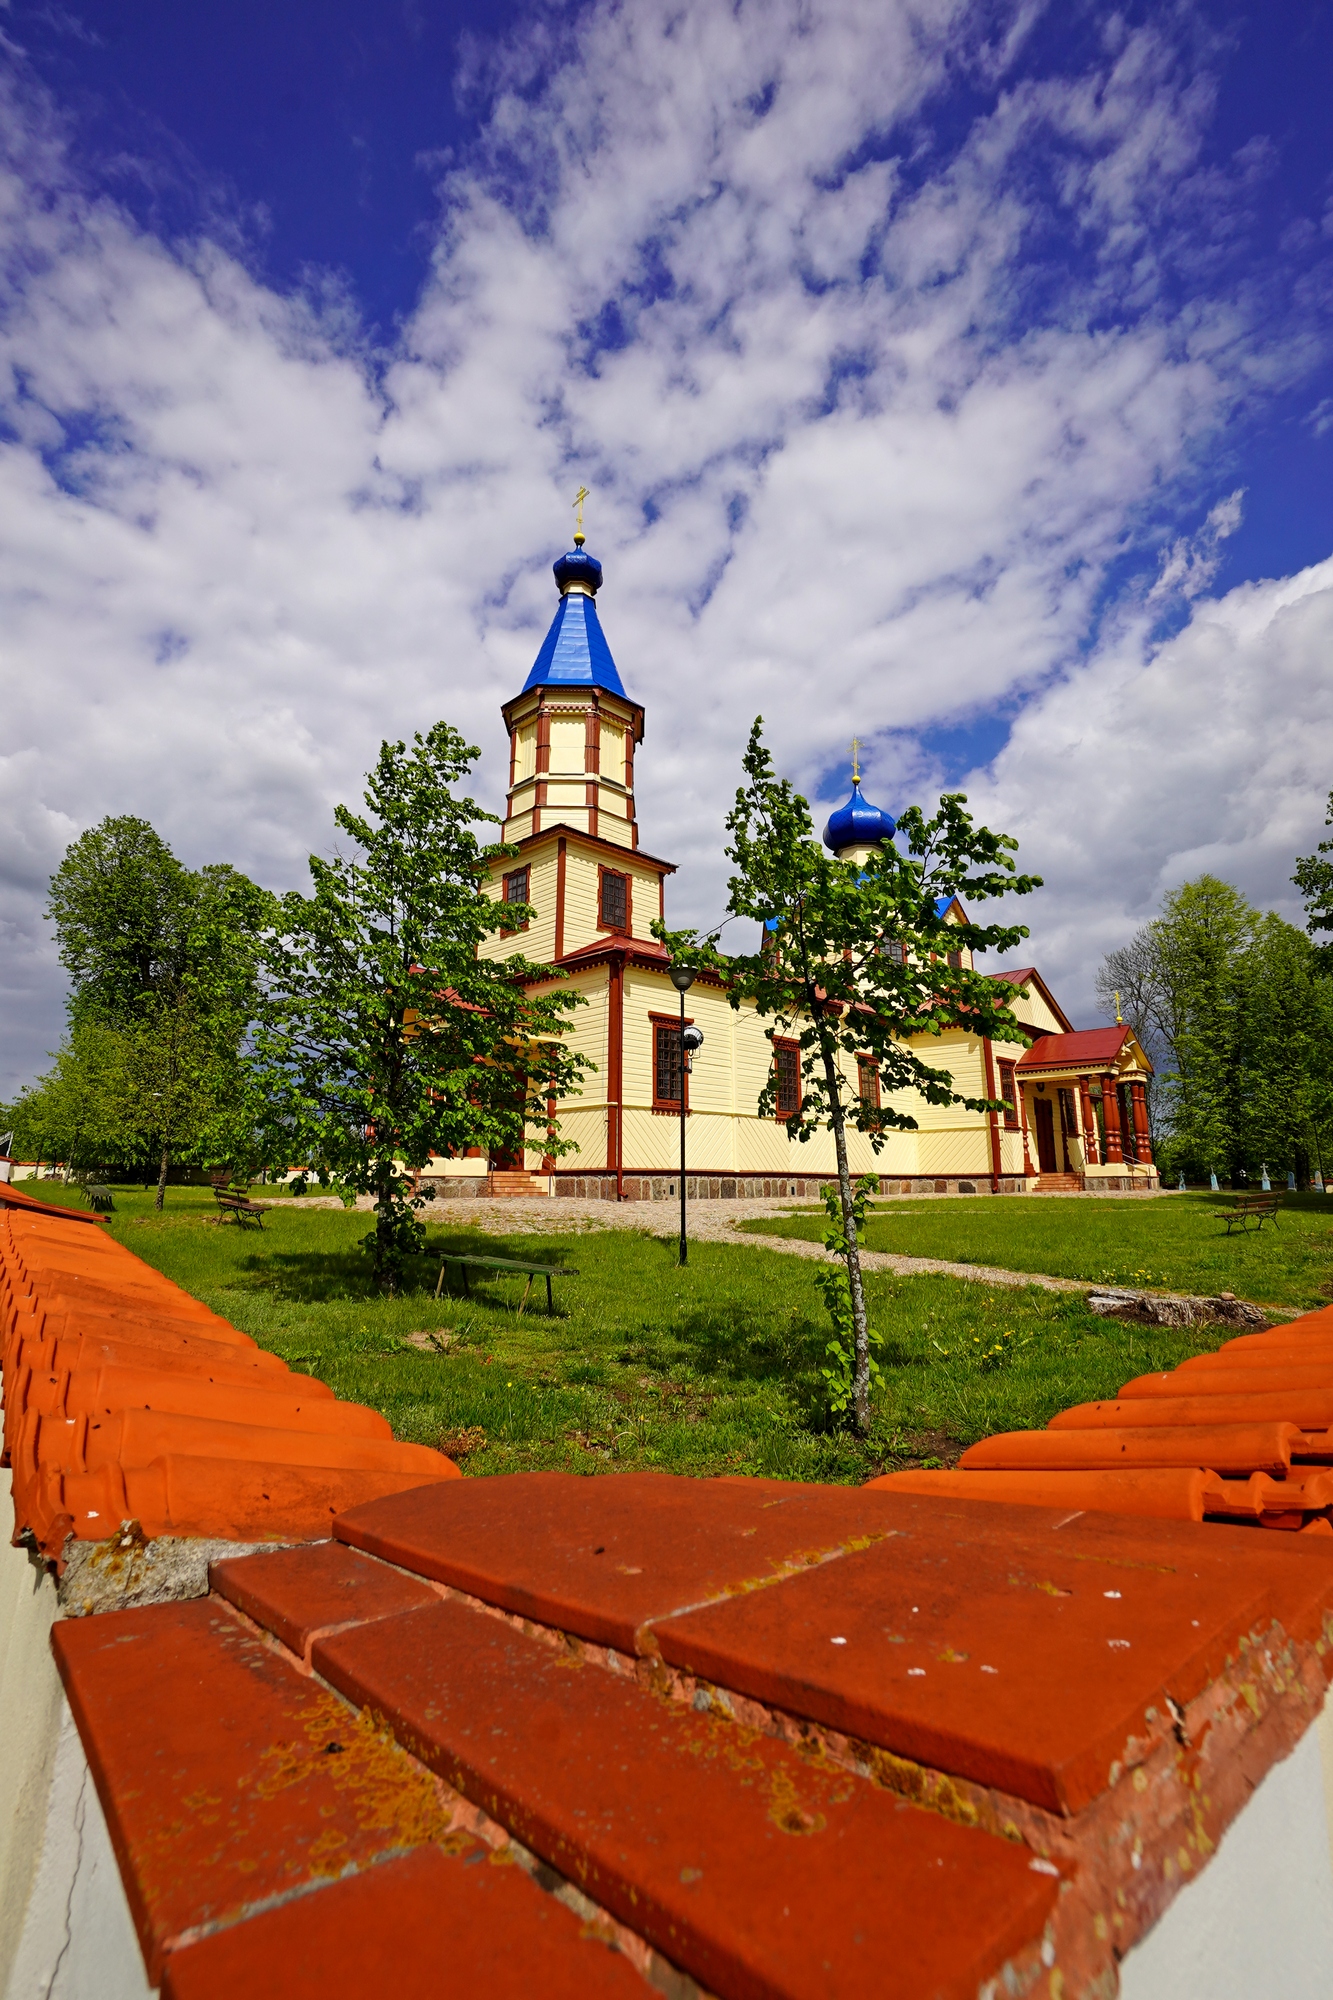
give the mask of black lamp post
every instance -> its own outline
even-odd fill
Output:
[[[703,1044],[703,1034],[696,1026],[685,1027],[685,996],[695,980],[695,972],[684,965],[674,964],[669,969],[669,975],[680,996],[681,1040],[679,1083],[680,1153],[680,1217],[679,1266],[687,1265],[686,1182],[686,1078],[690,1071],[692,1054]]]

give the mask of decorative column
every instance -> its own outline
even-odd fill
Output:
[[[1089,1084],[1087,1076],[1080,1076],[1078,1083],[1082,1136],[1086,1166],[1099,1164],[1099,1152],[1096,1120],[1089,1092]]]
[[[1108,1073],[1101,1076],[1106,1158],[1105,1165],[1123,1164],[1123,1150],[1116,1076]]]
[[[1034,1171],[1032,1166],[1029,1141],[1025,1094],[1021,1083],[1015,1074],[1015,1090],[1017,1099],[1022,1135],[1024,1170],[1025,1177],[1031,1177]]]
[[[1137,1144],[1136,1150],[1140,1162],[1149,1165],[1153,1164],[1146,1098],[1145,1084],[1136,1081],[1129,1084],[1133,1123]]]

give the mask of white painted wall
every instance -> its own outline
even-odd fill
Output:
[[[0,1470],[0,1994],[6,1989],[41,1847],[58,1732],[62,1693],[49,1642],[56,1611],[56,1593],[44,1564],[12,1545],[13,1519],[10,1472]]]
[[[1122,2000],[1275,2000],[1329,2000],[1333,1992],[1333,1864],[1320,1739],[1329,1726],[1327,1705],[1320,1723],[1308,1731],[1292,1755],[1269,1771],[1197,1880],[1181,1892],[1152,1931],[1124,1960],[1120,1982]]]
[[[4,2000],[151,2000],[146,1973],[101,1805],[68,1703],[63,1703],[47,1808],[45,1833]]]

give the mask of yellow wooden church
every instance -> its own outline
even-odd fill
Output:
[[[675,866],[641,847],[635,804],[635,759],[644,738],[644,708],[625,691],[595,606],[604,573],[580,534],[553,567],[560,597],[552,624],[522,690],[502,707],[511,749],[504,839],[518,854],[494,867],[491,894],[537,911],[520,938],[527,960],[558,966],[588,1004],[573,1015],[568,1040],[593,1061],[581,1095],[554,1105],[562,1137],[576,1148],[554,1161],[530,1150],[524,1157],[435,1159],[427,1172],[441,1194],[543,1194],[619,1199],[670,1199],[679,1189],[680,1091],[686,1091],[687,1193],[693,1197],[813,1196],[835,1171],[831,1133],[793,1144],[785,1127],[801,1084],[795,1044],[770,1043],[752,1006],[734,1010],[718,981],[702,973],[688,994],[686,1020],[704,1033],[691,1073],[682,1076],[679,998],[650,923],[666,913],[666,883]],[[848,1132],[853,1172],[877,1175],[885,1192],[996,1193],[1080,1187],[1122,1190],[1156,1185],[1143,1092],[1150,1064],[1127,1026],[1075,1032],[1035,967],[996,973],[1023,988],[1013,1008],[1032,1045],[991,1043],[961,1030],[930,1040],[925,1059],[950,1071],[959,1091],[1004,1101],[1003,1113],[933,1106],[909,1092],[894,1102],[918,1121],[916,1131],[890,1131],[878,1155],[862,1132]],[[845,859],[863,857],[874,840],[892,838],[894,822],[865,800],[855,779],[851,796],[825,828],[825,843]],[[879,1073],[864,1061],[848,1084],[878,1106]],[[772,1065],[777,1066],[777,1115],[760,1117],[756,1106]],[[502,958],[517,948],[515,931],[494,936],[483,949]],[[966,921],[955,903],[945,918]]]

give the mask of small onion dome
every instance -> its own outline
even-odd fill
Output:
[[[583,547],[582,536],[576,536],[576,547],[559,558],[553,565],[553,574],[562,596],[574,585],[579,585],[591,595],[595,595],[603,580],[602,564]]]
[[[892,840],[897,825],[892,815],[875,807],[863,798],[859,779],[854,779],[851,795],[846,803],[830,816],[823,833],[823,843],[835,853],[851,848],[875,845]]]

